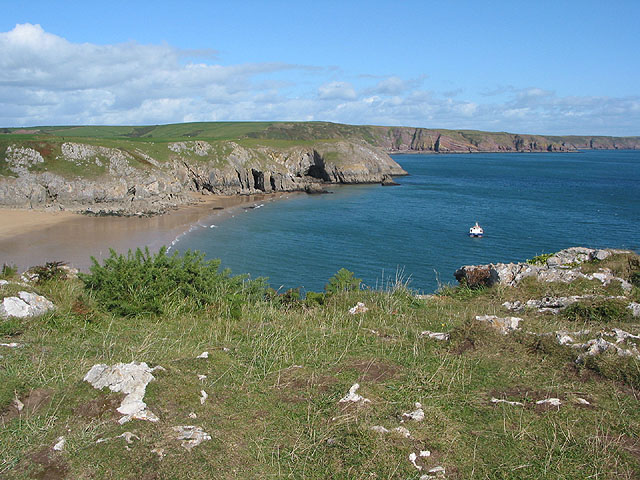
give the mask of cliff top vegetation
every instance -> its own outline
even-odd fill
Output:
[[[629,304],[640,301],[640,259],[634,254],[620,253],[579,266],[586,275],[607,270],[633,286],[582,277],[568,283],[524,279],[518,287],[444,286],[433,296],[420,297],[401,279],[391,279],[384,291],[362,290],[355,275],[344,270],[328,281],[326,291],[301,298],[295,291],[273,292],[258,281],[233,276],[195,254],[181,258],[146,252],[115,254],[78,279],[52,273],[25,284],[10,267],[5,268],[0,297],[8,298],[26,290],[45,295],[57,308],[39,316],[0,320],[0,423],[0,475],[10,478],[425,478],[583,478],[634,479],[640,469],[640,360],[619,351],[637,349],[640,325]],[[135,367],[147,390],[117,393],[118,387],[97,389],[84,379],[88,372],[109,372],[119,364],[122,372]],[[125,401],[140,393],[145,415],[158,421],[124,420]],[[571,306],[550,311],[528,300],[575,298]],[[517,327],[501,333],[502,324],[477,318],[488,314],[506,320]],[[605,341],[615,346],[589,356],[587,349]],[[598,338],[585,347],[571,346]]]

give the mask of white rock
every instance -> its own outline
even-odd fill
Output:
[[[193,412],[192,412],[188,414],[188,417],[192,419],[196,419],[197,417],[197,415]]]
[[[411,436],[411,434],[409,430],[402,426],[400,426],[393,429],[393,432],[397,433],[402,436],[406,438],[410,438]]]
[[[626,307],[632,311],[632,316],[637,317],[639,317],[640,315],[640,303],[634,302],[632,302]]]
[[[118,422],[122,424],[132,419],[146,420],[154,422],[158,421],[158,417],[149,410],[143,400],[147,384],[155,378],[151,372],[155,370],[148,367],[145,362],[134,362],[127,364],[119,363],[112,366],[101,364],[94,365],[83,379],[99,390],[106,387],[115,392],[121,392],[126,394],[117,411],[124,415]]]
[[[198,374],[197,376],[200,381],[204,381],[207,377],[206,375],[202,375]]]
[[[557,335],[557,341],[560,345],[564,345],[569,344],[574,342],[574,340],[571,336],[564,334],[560,335]]]
[[[416,463],[417,457],[416,453],[413,453],[413,452],[409,454],[409,460],[417,470],[421,471],[423,467],[419,465]]]
[[[364,303],[360,302],[358,302],[355,306],[349,309],[349,313],[353,315],[355,314],[364,313],[368,311],[369,310],[365,305]]]
[[[15,342],[10,342],[12,343],[0,343],[0,347],[1,346],[9,348],[20,348],[21,346],[22,345]]]
[[[199,355],[195,358],[202,359],[207,359],[209,357],[209,353],[208,351],[204,351]]]
[[[119,435],[115,438],[124,438],[127,444],[129,444],[133,443],[133,438],[140,440],[140,438],[136,435],[131,432],[127,431]]]
[[[548,404],[550,405],[558,407],[561,405],[561,401],[557,398],[545,398],[547,399],[540,400],[535,403],[538,405]]]
[[[208,394],[203,390],[201,390],[201,394],[200,401],[201,405],[204,405],[205,402],[208,397]]]
[[[447,341],[450,339],[450,335],[448,333],[436,332],[425,330],[420,333],[420,336],[424,337],[426,336],[432,339],[434,339],[440,341]]]
[[[509,405],[518,406],[524,406],[524,404],[520,402],[514,401],[509,401],[504,399],[500,399],[493,397],[491,399],[491,403],[497,404],[498,403],[504,403]]]
[[[628,338],[639,340],[640,340],[640,335],[635,335],[625,331],[617,328],[613,328],[613,334],[615,334],[616,338],[616,343],[621,343],[625,342]]]
[[[489,323],[493,327],[498,329],[502,334],[506,334],[518,329],[519,325],[523,318],[515,317],[498,317],[494,315],[480,315],[475,317],[476,321],[485,322]]]
[[[421,450],[419,454],[419,456],[425,458],[430,456],[431,454],[432,453],[428,450]]]
[[[356,403],[360,402],[361,403],[370,403],[370,400],[365,398],[355,392],[361,387],[357,382],[351,387],[349,391],[344,397],[339,400],[339,403],[345,403],[349,402]]]
[[[378,433],[385,434],[390,432],[389,430],[382,426],[377,425],[371,427],[371,430],[376,432]]]
[[[578,397],[575,399],[577,403],[584,405],[591,405],[591,403],[585,399]]]
[[[5,297],[0,306],[0,317],[9,317],[24,318],[29,316],[29,306],[26,302],[21,299],[17,297]]]
[[[2,287],[9,284],[10,283],[6,280],[2,279],[0,279],[0,287]]]
[[[56,451],[62,451],[66,442],[65,438],[62,436],[57,438],[57,443],[53,446],[53,450]]]
[[[405,419],[416,421],[423,421],[425,416],[423,409],[421,407],[423,406],[418,402],[416,402],[415,405],[416,410],[413,411],[408,413],[403,413],[402,416]]]
[[[44,297],[30,292],[20,291],[17,297],[8,297],[4,298],[0,307],[0,317],[10,317],[23,318],[35,316],[43,314],[55,308],[54,304]]]
[[[16,396],[13,403],[18,412],[20,412],[24,409],[24,405],[23,402],[20,401],[17,396]]]
[[[204,441],[211,440],[211,436],[206,433],[201,427],[193,426],[177,426],[172,428],[177,433],[176,440],[182,440],[181,444],[185,449],[190,450]]]

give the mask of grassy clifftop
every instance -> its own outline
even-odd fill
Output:
[[[21,139],[31,140],[35,137],[56,137],[128,141],[134,142],[163,141],[178,141],[188,139],[201,139],[210,141],[231,140],[253,147],[257,143],[273,146],[289,146],[306,142],[353,139],[363,140],[372,145],[390,151],[458,152],[481,151],[571,151],[577,149],[640,149],[640,137],[578,136],[549,136],[468,130],[433,129],[405,127],[362,126],[320,122],[197,122],[177,124],[149,126],[89,126],[10,128],[3,129],[0,134],[0,141],[6,141],[8,135],[14,141]]]
[[[383,291],[360,290],[348,271],[336,275],[326,293],[301,300],[293,291],[282,296],[217,271],[217,264],[202,264],[193,256],[185,263],[143,256],[130,262],[124,257],[105,264],[83,280],[52,278],[27,287],[11,283],[0,288],[0,298],[14,295],[21,290],[35,290],[55,302],[56,310],[34,318],[0,320],[0,366],[3,380],[0,384],[0,475],[9,478],[333,478],[489,478],[536,479],[585,478],[634,479],[640,469],[640,362],[633,356],[620,356],[613,349],[592,356],[559,341],[559,332],[586,340],[597,334],[614,342],[618,331],[640,335],[639,321],[625,305],[640,298],[638,287],[626,292],[620,283],[581,278],[571,283],[541,282],[529,278],[516,288],[498,286],[490,288],[446,287],[433,297],[419,298],[402,282],[393,282]],[[159,421],[132,420],[120,425],[123,393],[95,389],[82,379],[95,364],[144,362],[155,369],[143,395],[146,406]],[[520,328],[505,334],[475,317],[488,314],[508,316],[504,303],[561,296],[581,296],[573,308],[555,314],[528,307],[519,313]],[[581,266],[585,274],[605,268],[628,281],[638,281],[640,262],[634,254],[619,254]],[[211,438],[190,449],[174,427],[195,426]],[[632,350],[639,340],[628,337],[616,345]],[[149,287],[128,290],[128,281]]]

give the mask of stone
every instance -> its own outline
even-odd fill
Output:
[[[134,439],[140,440],[140,437],[139,437],[131,432],[127,431],[126,431],[119,435],[115,438],[124,438],[127,444],[129,444],[133,443],[133,439],[136,438]]]
[[[524,404],[520,402],[514,401],[509,401],[504,399],[500,399],[493,397],[492,397],[490,401],[495,404],[499,403],[503,403],[514,406],[524,406]]]
[[[23,318],[41,315],[55,308],[54,304],[44,297],[30,292],[20,291],[17,297],[5,297],[0,305],[0,317],[7,317]]]
[[[107,386],[112,392],[121,392],[126,395],[117,411],[123,415],[118,422],[122,424],[133,419],[145,420],[155,422],[159,420],[157,416],[149,410],[143,400],[147,384],[156,378],[151,373],[163,367],[149,368],[145,362],[132,362],[127,364],[119,363],[109,366],[105,364],[97,364],[93,366],[83,379],[99,390]]]
[[[518,312],[523,310],[524,306],[521,301],[517,301],[511,302],[507,301],[502,304],[503,308],[504,307],[508,310]]]
[[[417,409],[411,412],[405,413],[402,414],[403,419],[416,421],[418,422],[423,421],[425,417],[424,410],[422,409],[422,405],[418,402],[416,402],[414,406]]]
[[[201,390],[201,394],[200,401],[201,405],[205,405],[204,404],[208,397],[208,394],[203,390]]]
[[[420,332],[420,336],[425,337],[425,336],[439,341],[447,341],[450,339],[450,335],[448,333],[438,332],[432,332],[427,330]]]
[[[370,400],[365,398],[362,396],[356,393],[360,386],[358,383],[354,383],[347,394],[339,400],[339,403],[370,403]]]
[[[200,359],[208,359],[209,355],[209,353],[208,351],[204,351],[199,355],[195,358]]]
[[[498,317],[494,315],[480,315],[475,317],[476,322],[477,321],[489,323],[493,327],[499,330],[503,334],[507,334],[518,329],[519,325],[523,318],[515,317]]]
[[[377,425],[371,427],[371,430],[378,433],[385,434],[390,432],[389,430],[382,426]]]
[[[412,436],[411,435],[410,431],[406,428],[402,426],[401,426],[394,428],[392,431],[396,433],[405,438],[409,438]]]
[[[536,401],[537,406],[538,405],[543,405],[547,404],[553,406],[559,407],[561,405],[561,401],[557,398],[547,398],[542,400]]]
[[[364,303],[360,302],[358,302],[355,306],[349,309],[349,314],[353,315],[362,313],[366,313],[369,309],[366,307]]]
[[[412,453],[409,454],[409,460],[412,464],[417,470],[421,471],[423,467],[422,466],[417,464],[416,461],[418,457],[417,454],[412,452]]]
[[[51,448],[55,451],[62,451],[66,442],[65,438],[62,436],[60,436],[59,438],[58,436],[57,443]]]
[[[635,302],[631,302],[628,306],[627,308],[630,309],[633,317],[640,317],[640,303]]]
[[[585,399],[583,398],[577,397],[575,400],[577,404],[584,405],[588,406],[592,404],[591,403]]]
[[[190,450],[196,446],[200,445],[204,441],[211,440],[211,436],[206,433],[201,427],[195,426],[177,426],[172,429],[177,432],[176,439],[178,440],[182,440],[181,445],[184,449]]]
[[[625,291],[631,291],[631,284],[622,279],[613,276],[610,271],[604,269],[600,272],[590,275],[586,275],[579,271],[578,265],[586,261],[601,260],[615,253],[631,253],[627,251],[613,250],[599,250],[580,247],[574,247],[558,252],[548,259],[544,265],[532,265],[525,263],[512,263],[506,264],[502,263],[483,265],[462,266],[453,274],[460,283],[471,287],[482,286],[490,287],[497,284],[514,287],[518,285],[523,279],[531,276],[536,278],[540,281],[569,283],[579,278],[596,279],[602,282],[605,286],[614,280],[620,282],[622,287]]]

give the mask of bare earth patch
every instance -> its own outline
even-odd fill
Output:
[[[361,374],[358,378],[358,382],[383,382],[396,376],[401,370],[400,366],[374,359],[368,360],[360,360],[349,363],[339,368],[335,373],[340,373],[346,370],[356,370]]]
[[[20,412],[15,403],[13,404],[0,415],[0,425],[4,426],[8,422],[21,415],[32,415],[38,411],[50,401],[52,395],[52,391],[48,389],[35,389],[30,392],[30,394],[20,400],[24,406]]]

